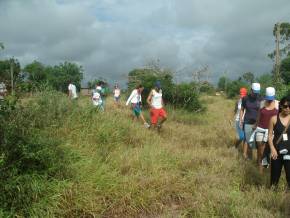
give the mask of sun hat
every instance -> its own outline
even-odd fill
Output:
[[[267,100],[275,100],[275,88],[271,87],[267,87],[266,89],[265,98]]]
[[[260,84],[261,83],[252,83],[251,90],[252,88],[253,93],[259,94],[260,92],[260,87],[261,89]]]
[[[243,87],[241,88],[240,89],[240,97],[242,98],[246,96],[247,94],[247,89]]]

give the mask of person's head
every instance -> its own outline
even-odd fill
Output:
[[[252,96],[256,96],[260,94],[260,90],[261,88],[260,83],[252,83],[251,88],[251,94]]]
[[[279,104],[279,112],[284,114],[285,115],[289,115],[290,113],[290,96],[286,96],[282,98]]]
[[[114,88],[117,89],[119,88],[118,84],[115,84]]]
[[[265,100],[270,102],[274,100],[275,100],[275,88],[271,87],[267,87],[266,89],[265,96]]]
[[[158,80],[157,80],[154,85],[156,91],[159,91],[161,88],[161,82]]]
[[[242,98],[246,96],[247,94],[247,89],[243,87],[241,88],[240,89],[240,98]]]
[[[136,86],[136,89],[140,92],[142,92],[144,89],[143,85],[140,84]]]

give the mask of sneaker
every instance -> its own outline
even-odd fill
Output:
[[[263,167],[268,168],[270,164],[269,163],[267,157],[265,157],[262,159],[262,163],[261,163]]]
[[[144,127],[146,128],[150,128],[150,125],[146,122],[145,124],[144,122]]]
[[[278,152],[281,154],[287,154],[288,152],[288,150],[287,149],[283,149]]]

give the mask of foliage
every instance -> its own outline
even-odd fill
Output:
[[[47,75],[45,69],[46,67],[41,63],[37,61],[32,62],[32,63],[25,66],[24,71],[25,72],[28,74],[28,79],[31,83],[35,83],[37,84],[42,83],[47,80]]]
[[[247,72],[243,74],[242,77],[244,80],[246,82],[250,84],[254,82],[255,77],[253,73],[249,72]]]
[[[228,98],[232,98],[240,94],[239,93],[240,88],[244,87],[247,88],[248,92],[250,90],[249,86],[250,85],[245,82],[240,80],[234,80],[229,83],[227,87],[226,94]]]
[[[61,125],[60,120],[64,118],[68,113],[68,101],[62,101],[59,99],[64,99],[61,95],[54,92],[47,92],[36,95],[36,100],[32,100],[23,105],[17,104],[16,99],[6,98],[0,113],[0,131],[1,135],[0,148],[0,208],[6,211],[21,214],[27,218],[28,209],[33,203],[37,203],[40,199],[48,190],[50,186],[50,181],[57,180],[62,180],[66,178],[68,174],[68,159],[66,158],[65,151],[59,147],[60,141],[56,138],[51,136],[51,132],[46,130],[52,130],[54,126]]]
[[[10,90],[11,78],[11,65],[13,68],[13,79],[14,83],[20,81],[22,76],[20,72],[21,72],[19,60],[12,58],[11,59],[5,60],[0,60],[0,81],[5,83],[8,90],[9,88]]]
[[[206,81],[202,82],[201,82],[199,87],[199,91],[202,93],[205,93],[209,95],[214,95],[215,93],[215,87],[210,83]]]
[[[128,89],[131,90],[135,88],[138,84],[142,84],[144,86],[144,90],[142,94],[142,102],[146,102],[146,99],[149,94],[150,90],[155,87],[153,86],[158,79],[162,83],[163,98],[165,103],[169,103],[175,106],[183,108],[192,111],[197,111],[203,109],[197,95],[196,84],[192,83],[184,84],[177,85],[173,83],[173,79],[171,71],[164,71],[157,69],[135,69],[129,73]],[[204,84],[204,91],[208,91],[210,88],[208,84]],[[188,88],[188,90],[185,89]]]
[[[230,79],[224,76],[223,76],[219,78],[218,85],[218,89],[221,91],[225,91],[227,89],[227,85],[230,81]]]
[[[280,70],[281,76],[283,80],[286,84],[290,84],[290,56],[286,57],[284,60],[283,59],[281,63]]]

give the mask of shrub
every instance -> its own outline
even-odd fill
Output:
[[[68,160],[64,150],[60,146],[60,141],[49,133],[48,129],[61,124],[61,117],[66,115],[69,102],[60,94],[52,91],[38,94],[34,100],[31,100],[21,105],[8,98],[3,104],[0,116],[0,131],[1,135],[0,148],[0,206],[1,210],[8,211],[28,216],[26,213],[33,203],[37,202],[43,194],[49,187],[49,181],[65,179],[69,172],[67,166]]]

